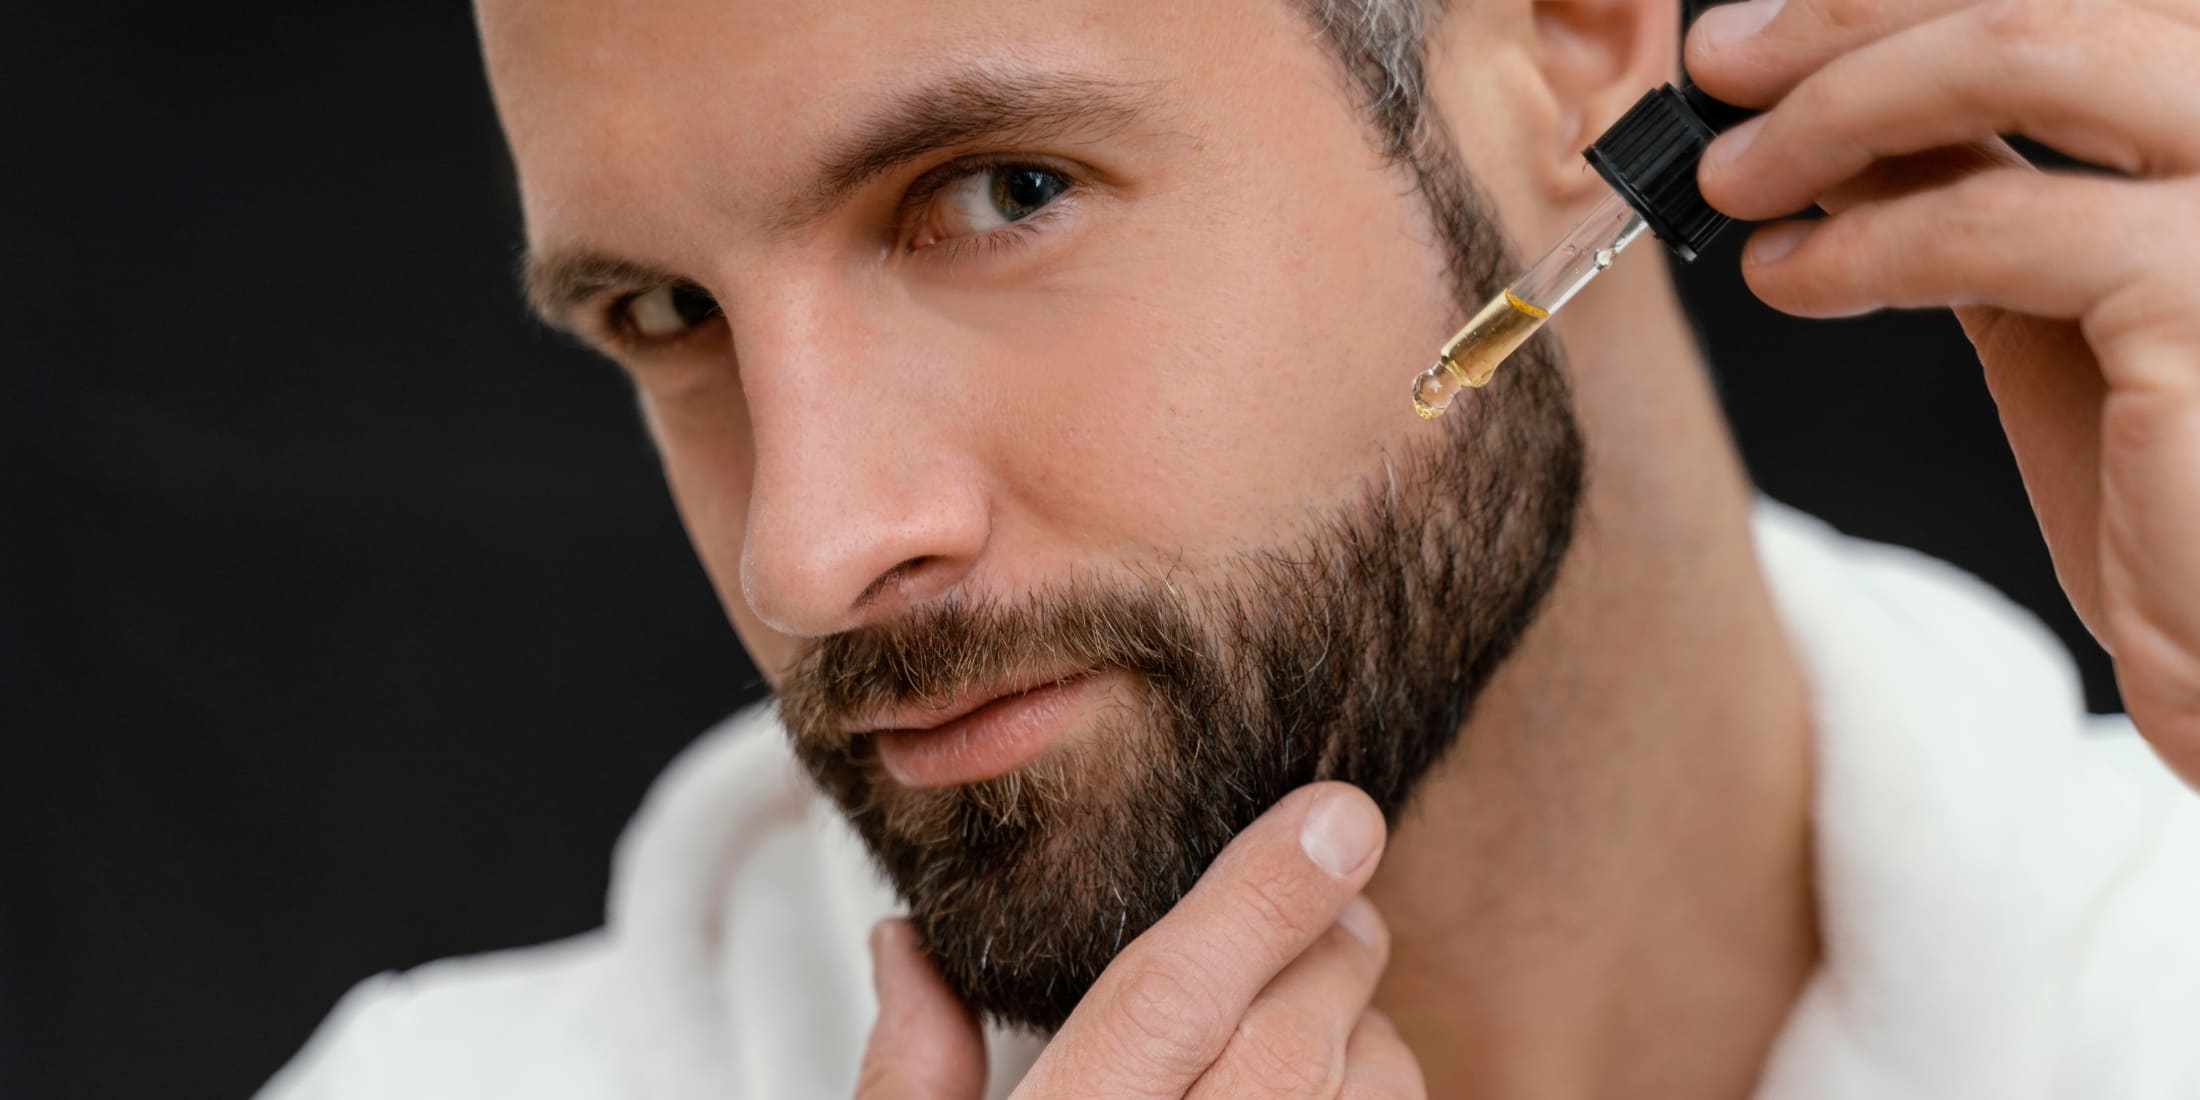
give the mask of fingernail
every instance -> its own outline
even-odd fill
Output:
[[[1301,844],[1309,858],[1333,875],[1344,876],[1359,867],[1373,852],[1380,839],[1381,819],[1367,800],[1342,791],[1329,791],[1322,794],[1310,809],[1302,827]]]
[[[1751,146],[1757,138],[1768,116],[1760,114],[1750,118],[1719,135],[1706,149],[1702,158],[1705,168],[1714,171],[1720,170],[1740,158]]]
[[[1707,48],[1714,50],[1726,48],[1756,35],[1775,17],[1784,5],[1785,0],[1748,0],[1742,3],[1722,4],[1709,8],[1698,17],[1691,33]]]
[[[1779,223],[1761,229],[1751,238],[1747,246],[1747,260],[1754,265],[1769,265],[1777,262],[1791,253],[1812,230],[1812,223],[1799,221]]]
[[[1338,923],[1366,946],[1373,948],[1378,945],[1384,933],[1384,926],[1380,916],[1370,902],[1362,895],[1355,895],[1347,904],[1338,917]]]

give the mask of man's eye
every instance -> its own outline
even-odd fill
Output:
[[[1027,218],[1059,197],[1073,185],[1064,174],[1037,166],[1003,165],[971,171],[946,185],[933,198],[925,214],[916,247],[942,240],[984,233]]]
[[[690,283],[662,287],[626,298],[614,308],[612,320],[615,326],[630,336],[646,342],[659,342],[675,338],[717,316],[720,311],[716,302],[707,292]]]

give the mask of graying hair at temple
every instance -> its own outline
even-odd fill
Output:
[[[1446,0],[1295,0],[1331,44],[1371,114],[1387,157],[1411,161],[1426,138],[1422,132],[1426,103],[1426,35],[1431,24],[1442,15]]]

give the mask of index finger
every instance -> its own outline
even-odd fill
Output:
[[[1123,950],[1101,975],[1028,1075],[1018,1095],[1130,1096],[1176,1095],[1193,1083],[1223,1050],[1255,995],[1327,930],[1372,874],[1386,833],[1382,816],[1368,795],[1347,784],[1330,782],[1299,788],[1237,835],[1178,905]]]

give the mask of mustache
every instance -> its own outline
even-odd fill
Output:
[[[793,737],[815,750],[843,751],[854,738],[851,728],[868,716],[909,705],[938,707],[965,693],[1007,685],[1042,670],[1116,669],[1135,673],[1157,683],[1175,679],[1202,662],[1204,642],[1193,611],[1167,582],[1104,583],[1087,579],[1012,598],[982,599],[951,593],[891,620],[823,637],[804,648],[783,678],[778,693],[781,716]]]

